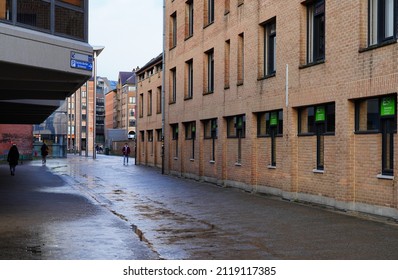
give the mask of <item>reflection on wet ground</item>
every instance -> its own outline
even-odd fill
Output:
[[[14,198],[15,205],[24,204],[25,211],[15,213],[11,210],[20,207],[9,203],[6,207],[0,206],[0,225],[12,223],[11,231],[0,230],[0,249],[8,251],[16,247],[23,258],[36,259],[76,258],[81,259],[271,259],[398,259],[398,229],[396,225],[362,219],[312,206],[283,201],[277,198],[258,195],[190,180],[161,175],[158,169],[133,165],[123,166],[122,158],[99,155],[96,160],[71,155],[68,159],[48,160],[45,170],[41,167],[47,181],[41,182],[34,192],[26,192],[22,201]],[[7,203],[7,192],[0,191],[0,203]],[[39,163],[33,163],[30,168],[36,168]],[[30,233],[28,229],[27,223],[34,229]],[[34,218],[27,215],[30,209]],[[21,232],[17,227],[26,227]],[[5,257],[5,253],[0,253],[1,258]],[[26,235],[18,236],[18,231]],[[16,243],[8,246],[8,241]]]

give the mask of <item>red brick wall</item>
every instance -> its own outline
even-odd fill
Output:
[[[11,147],[12,143],[16,144],[20,153],[21,154],[31,156],[33,148],[33,125],[14,125],[0,124],[0,151],[1,155],[7,155],[10,147]]]

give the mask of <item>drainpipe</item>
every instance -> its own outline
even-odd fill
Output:
[[[162,174],[164,174],[165,170],[165,117],[165,75],[166,71],[165,66],[165,61],[166,39],[166,0],[163,0],[163,44],[162,65],[162,91],[161,95],[162,121],[162,147],[161,151],[162,161]]]

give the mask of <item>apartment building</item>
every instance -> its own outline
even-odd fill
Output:
[[[161,54],[151,60],[136,72],[138,78],[137,85],[137,94],[139,107],[138,112],[138,129],[139,135],[137,145],[137,151],[136,160],[138,164],[153,166],[162,167],[162,74],[162,62],[163,64],[162,54]]]
[[[281,1],[269,0],[205,1],[167,0],[165,10],[166,21],[165,76],[165,168],[168,173],[234,187],[281,196],[287,199],[312,202],[348,210],[360,211],[398,218],[397,167],[394,149],[397,145],[396,128],[396,108],[398,83],[397,44],[397,2],[393,0],[346,1],[330,0],[297,0]],[[145,133],[138,135],[146,148],[150,141]],[[146,115],[143,101],[138,114]]]
[[[75,152],[88,151],[88,153],[92,153],[93,149],[94,105],[94,79],[91,78],[71,96],[67,98],[65,107],[67,114],[67,128],[66,143],[68,152]],[[105,93],[116,87],[116,83],[107,79],[106,77],[97,77],[96,92],[96,112],[95,116],[96,134],[95,141],[96,145],[103,147],[105,143]]]
[[[113,101],[114,107],[114,111],[113,115],[114,119],[114,124],[113,128],[124,129],[128,132],[129,138],[134,138],[136,133],[136,119],[135,115],[136,105],[136,75],[135,70],[128,72],[119,72],[118,82],[117,87],[117,91],[115,97]]]
[[[105,94],[105,130],[110,129],[114,129],[115,127],[115,121],[116,117],[114,117],[114,110],[115,106],[114,103],[116,99],[117,90],[116,88],[109,91],[109,92]]]

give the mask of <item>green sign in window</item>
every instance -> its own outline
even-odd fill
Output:
[[[325,106],[319,106],[317,107],[316,108],[315,121],[325,121]]]
[[[380,115],[383,116],[391,116],[395,115],[395,111],[396,105],[395,98],[391,97],[385,97],[381,99],[381,106]]]
[[[275,126],[278,125],[278,116],[277,112],[272,112],[270,115],[270,124],[271,126]]]

